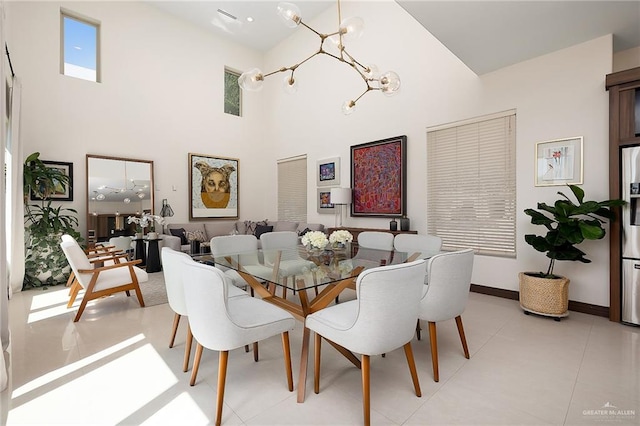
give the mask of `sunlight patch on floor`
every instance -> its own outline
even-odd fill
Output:
[[[60,315],[64,315],[69,313],[70,309],[77,308],[80,302],[78,299],[71,308],[67,308],[67,302],[51,308],[41,310],[34,312],[35,311],[30,312],[27,321],[28,324],[31,324],[54,317]]]
[[[33,311],[57,305],[62,304],[66,305],[69,299],[69,288],[64,286],[64,289],[44,291],[41,293],[33,296],[32,299],[30,310]],[[35,289],[30,291],[36,291]]]
[[[156,412],[144,422],[140,425],[156,425],[160,424],[175,425],[185,424],[185,413],[188,413],[188,422],[189,426],[208,425],[210,423],[205,413],[203,413],[199,406],[187,392],[183,392],[178,396],[168,403],[161,409]]]
[[[57,316],[67,314],[70,310],[78,307],[83,296],[79,294],[71,308],[67,308],[67,304],[69,300],[69,288],[65,287],[65,288],[55,291],[46,292],[33,296],[30,311],[28,316],[27,323],[31,324]]]
[[[41,376],[34,380],[16,389],[12,393],[12,398],[14,399],[48,384],[80,369],[91,365],[96,362],[145,339],[144,334],[139,334],[135,336],[92,355]]]
[[[95,419],[98,424],[117,424],[176,384],[178,380],[150,343],[120,355],[116,352],[130,350],[130,346],[144,339],[144,335],[139,335],[99,353],[45,375],[17,389],[12,395],[12,400],[23,396],[29,399],[9,412],[8,423],[61,424],[84,423],[89,419]],[[95,386],[96,383],[111,383],[114,376],[127,378],[118,386]],[[90,364],[104,361],[115,354],[116,358],[98,367]],[[70,380],[64,376],[75,373],[76,377]],[[77,377],[79,369],[87,371]],[[52,412],[58,414],[58,418],[50,416]],[[67,406],[69,410],[59,410],[63,406]],[[35,394],[30,397],[27,393]]]

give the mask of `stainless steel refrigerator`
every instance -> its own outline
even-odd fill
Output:
[[[622,293],[621,308],[622,322],[640,326],[640,147],[622,148],[621,183],[621,196],[627,203],[622,209]]]

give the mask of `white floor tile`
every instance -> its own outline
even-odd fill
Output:
[[[638,424],[640,420],[640,329],[609,322],[604,318],[575,313],[559,322],[540,317],[523,315],[517,301],[471,293],[463,321],[472,359],[465,359],[454,321],[438,323],[440,382],[434,383],[428,332],[423,323],[422,340],[412,342],[423,397],[416,397],[402,348],[371,361],[371,424],[381,425],[560,424]],[[218,354],[205,349],[196,385],[189,386],[195,348],[194,342],[188,372],[182,371],[186,334],[186,319],[181,322],[173,349],[168,347],[174,314],[167,304],[140,309],[135,298],[118,295],[91,302],[78,324],[72,322],[77,308],[67,309],[68,289],[55,287],[44,290],[31,290],[16,294],[10,302],[10,321],[12,336],[10,389],[2,394],[2,415],[7,424],[209,425],[215,422]],[[260,342],[260,361],[255,363],[252,353],[240,348],[230,352],[222,424],[233,425],[350,425],[362,423],[362,395],[360,371],[327,344],[323,344],[320,394],[313,393],[313,349],[309,361],[305,403],[296,402],[303,326],[299,322],[290,334],[295,391],[287,391],[280,338]]]

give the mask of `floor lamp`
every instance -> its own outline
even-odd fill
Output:
[[[330,191],[330,202],[336,206],[340,206],[340,210],[336,209],[335,219],[334,226],[338,227],[342,227],[342,206],[347,205],[351,203],[351,188],[332,188]],[[338,215],[339,217],[339,225],[338,222]]]

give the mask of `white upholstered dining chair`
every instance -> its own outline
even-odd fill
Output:
[[[77,322],[80,318],[89,301],[123,291],[129,296],[131,290],[135,291],[140,306],[144,307],[144,301],[138,282],[146,282],[148,278],[147,272],[135,266],[139,261],[120,262],[117,258],[113,263],[99,267],[95,266],[76,240],[69,236],[64,236],[60,245],[68,261],[73,273],[68,308],[72,307],[81,288],[85,290],[84,294],[74,321]],[[114,257],[108,257],[110,261]]]
[[[169,305],[175,314],[169,348],[173,347],[179,324],[181,317],[188,317],[188,313],[184,294],[185,276],[185,265],[189,262],[194,262],[190,255],[183,252],[174,250],[168,247],[163,247],[161,253],[166,290]],[[185,350],[183,366],[183,371],[186,372],[188,367],[193,337],[189,323],[187,321],[187,333],[185,343]],[[229,293],[229,297],[240,297],[244,296],[248,297],[247,293],[232,286],[228,289]]]
[[[408,256],[418,253],[418,258],[427,259],[440,252],[442,247],[442,239],[439,237],[431,235],[407,234],[399,234],[394,237],[394,250],[402,252],[406,252]],[[425,285],[428,281],[428,262],[425,274]]]
[[[229,255],[243,270],[255,276],[269,276],[272,269],[265,266],[260,263],[258,255],[258,239],[253,235],[238,234],[238,235],[219,236],[213,237],[210,241],[211,253],[214,258],[225,255]],[[220,269],[223,270],[228,277],[232,279],[234,284],[238,287],[246,289],[248,284],[236,270],[227,268],[220,266],[216,266]],[[253,288],[251,288],[251,295],[254,294]]]
[[[394,245],[394,235],[390,233],[377,231],[364,231],[359,233],[357,238],[358,250],[354,257],[343,262],[349,262],[351,268],[356,268],[360,266],[367,268],[375,267],[389,264],[392,259],[392,253]],[[347,287],[354,291],[357,287],[352,283]],[[336,296],[335,301],[339,304],[339,296]]]
[[[356,280],[357,299],[330,306],[306,317],[305,327],[315,332],[315,355],[314,392],[319,393],[321,342],[322,337],[353,352],[362,354],[361,361],[363,396],[363,413],[365,426],[370,424],[370,356],[383,354],[400,347],[404,348],[416,395],[420,398],[421,392],[410,342],[413,336],[419,309],[419,299],[422,291],[425,260],[418,260],[413,262],[374,268],[363,271]]]
[[[314,269],[316,265],[311,261],[304,259],[297,254],[298,242],[298,236],[296,232],[290,231],[280,231],[276,232],[271,232],[263,233],[260,237],[260,241],[264,256],[264,264],[269,267],[273,267],[276,262],[277,250],[283,249],[280,260],[279,267],[279,274],[286,280],[291,276],[295,289],[295,282],[296,276],[303,274],[305,270],[310,270]],[[283,298],[286,298],[287,287],[283,286]]]
[[[473,249],[438,254],[429,259],[428,285],[424,286],[422,297],[420,301],[419,320],[428,321],[434,380],[438,383],[439,377],[437,339],[436,323],[455,318],[459,335],[463,348],[465,359],[470,357],[465,335],[461,316],[466,307],[469,293],[473,266],[474,254]]]
[[[185,278],[184,292],[191,330],[197,342],[194,364],[190,384],[194,386],[204,347],[219,351],[219,359],[217,393],[216,425],[221,425],[227,366],[229,351],[236,348],[281,334],[288,387],[289,391],[293,391],[293,382],[288,332],[294,328],[295,320],[293,316],[279,307],[254,297],[229,297],[229,289],[235,286],[225,284],[225,274],[215,267],[190,261],[185,261]]]
[[[439,237],[431,235],[411,234],[399,234],[394,237],[394,250],[399,251],[406,252],[410,255],[418,252],[420,253],[419,258],[427,258],[439,253],[442,247],[442,239]]]
[[[190,256],[186,254],[167,247],[163,247],[161,253],[163,268],[163,272],[168,301],[169,305],[174,312],[174,316],[173,327],[170,341],[169,348],[173,348],[180,320],[184,316],[188,316],[184,295],[183,280],[183,264],[185,260],[190,259]],[[188,321],[187,324],[187,331],[185,343],[185,350],[183,366],[183,371],[186,372],[188,367],[192,342],[192,334]]]
[[[394,235],[388,232],[372,231],[364,231],[359,233],[357,239],[358,247],[358,251],[352,260],[354,266],[358,266],[358,262],[373,262],[377,266],[390,263],[391,259],[392,251],[394,247]],[[382,250],[388,252],[381,257],[381,253],[377,252],[373,256],[373,252],[368,252],[366,249]]]

